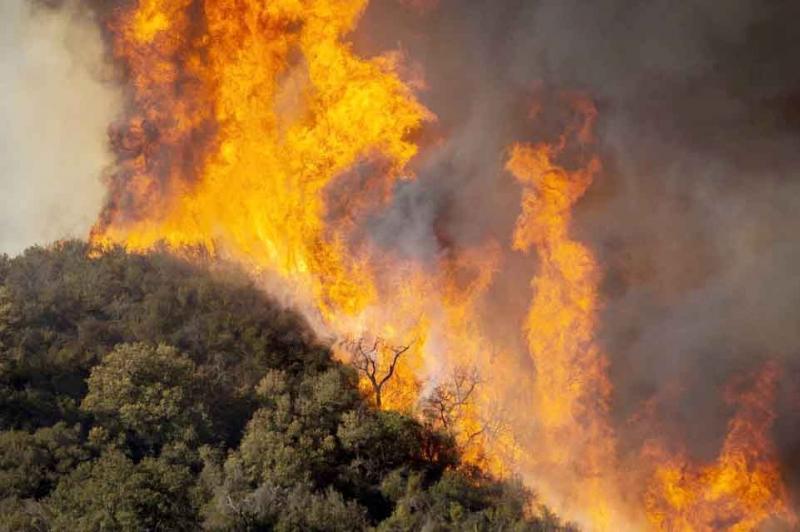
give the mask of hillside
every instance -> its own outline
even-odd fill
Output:
[[[539,505],[519,483],[497,481],[461,463],[452,438],[400,413],[375,410],[358,392],[356,372],[336,362],[296,313],[279,307],[241,274],[209,271],[163,254],[129,255],[118,249],[90,259],[85,243],[65,242],[47,249],[34,247],[18,257],[0,259],[0,530],[344,530],[561,530],[558,520]]]

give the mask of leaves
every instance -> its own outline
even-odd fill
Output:
[[[0,530],[363,530],[376,528],[390,530],[557,530],[560,525],[551,516],[533,517],[528,512],[532,496],[518,486],[488,478],[459,464],[457,448],[445,425],[468,401],[476,382],[467,374],[437,392],[439,424],[419,421],[401,413],[373,409],[372,400],[359,394],[357,369],[336,363],[298,315],[275,304],[240,273],[219,267],[191,265],[160,253],[139,257],[115,248],[90,258],[85,243],[64,242],[47,249],[34,247],[18,258],[0,260]],[[383,346],[387,367],[373,373],[379,392],[404,348]]]
[[[94,462],[82,464],[60,482],[48,501],[50,507],[54,514],[52,525],[57,530],[192,530],[197,528],[197,513],[190,496],[192,477],[188,468],[170,464],[154,458],[146,458],[136,465],[120,452],[110,450]]]
[[[125,431],[138,440],[139,444],[149,449],[158,449],[166,443],[175,440],[192,441],[209,431],[208,416],[202,403],[198,383],[195,379],[195,367],[193,362],[174,348],[163,345],[153,347],[143,343],[132,344],[120,344],[97,365],[93,368],[87,381],[89,389],[81,404],[83,409],[94,414],[102,426],[114,432]]]

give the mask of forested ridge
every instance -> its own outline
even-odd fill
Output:
[[[117,248],[95,256],[84,242],[69,241],[46,248],[36,247],[15,258],[0,256],[0,530],[561,530],[565,528],[517,481],[499,481],[461,462],[452,436],[406,414],[377,410],[359,391],[356,370],[332,360],[329,348],[318,340],[299,315],[276,304],[241,273],[214,270],[160,253],[132,256]]]

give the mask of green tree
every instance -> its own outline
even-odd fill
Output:
[[[92,369],[88,382],[88,392],[81,405],[83,409],[94,414],[102,425],[113,431],[122,429],[147,449],[160,449],[165,443],[173,441],[196,442],[208,431],[207,415],[194,379],[195,367],[193,362],[174,348],[162,345],[155,347],[142,343],[118,345],[99,365]]]
[[[317,375],[309,375],[294,387],[290,385],[284,372],[269,372],[257,389],[263,406],[254,415],[249,423],[240,447],[233,459],[240,460],[248,479],[254,486],[267,481],[280,486],[289,486],[300,481],[314,481],[318,487],[325,487],[335,475],[341,449],[336,434],[342,414],[357,406],[360,399],[356,390],[355,375],[341,368],[336,368]]]
[[[47,494],[60,477],[73,469],[80,463],[89,459],[89,452],[82,444],[78,427],[69,427],[62,422],[53,427],[40,429],[33,434],[22,431],[12,431],[0,432],[0,499],[9,497],[26,498],[38,498]]]
[[[398,412],[357,410],[349,412],[343,416],[337,435],[350,459],[342,466],[342,475],[355,487],[378,486],[386,475],[398,468],[404,468],[424,472],[427,477],[437,478],[445,469],[456,465],[458,460],[457,452],[452,438],[445,434],[432,432],[415,420]]]
[[[91,254],[85,242],[62,242],[46,248],[33,248],[12,259],[0,256],[0,531],[11,530],[302,530],[560,530],[557,519],[532,507],[533,496],[514,483],[496,480],[462,465],[447,426],[470,394],[469,387],[437,395],[437,424],[374,408],[373,398],[359,394],[357,370],[337,363],[298,315],[277,305],[240,272],[195,256],[191,264],[160,252],[131,256],[119,248]]]
[[[170,464],[160,459],[146,458],[136,465],[120,452],[112,450],[102,455],[98,460],[82,464],[61,480],[47,501],[47,505],[52,514],[51,525],[54,530],[131,531],[149,530],[154,531],[195,530],[197,526],[197,512],[191,496],[193,481],[190,470],[184,466]]]
[[[454,532],[464,530],[484,531],[507,530],[512,531],[551,532],[575,530],[571,525],[564,525],[545,509],[536,510],[532,505],[533,495],[518,482],[500,482],[472,468],[465,468],[458,470],[449,470],[434,484],[426,486],[419,474],[398,471],[385,480],[382,487],[387,496],[396,502],[395,510],[389,518],[380,523],[379,530],[388,531],[423,530]]]

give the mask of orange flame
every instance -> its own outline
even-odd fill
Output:
[[[366,0],[300,2],[296,0],[263,2],[210,0],[201,3],[206,31],[193,36],[189,22],[191,0],[146,0],[117,20],[116,53],[126,60],[134,86],[136,102],[144,111],[132,121],[132,128],[152,127],[158,133],[157,146],[145,143],[125,166],[137,188],[131,200],[138,204],[139,219],[127,220],[120,211],[109,210],[95,233],[95,242],[124,242],[129,249],[145,250],[162,240],[174,247],[201,245],[265,267],[308,289],[322,311],[354,314],[374,298],[368,267],[345,254],[343,233],[325,227],[324,191],[334,178],[362,160],[384,165],[382,191],[387,191],[417,149],[407,138],[428,115],[394,73],[395,58],[389,55],[365,61],[354,56],[341,37],[351,30],[365,6]],[[187,144],[204,143],[201,161],[193,160]]]
[[[594,339],[598,301],[599,267],[590,249],[570,237],[571,211],[574,205],[587,190],[600,169],[600,161],[591,155],[583,168],[570,172],[554,161],[565,149],[569,134],[574,135],[582,147],[589,143],[596,110],[588,99],[572,96],[571,103],[577,112],[579,120],[556,144],[514,145],[506,168],[524,185],[522,210],[514,236],[514,248],[523,251],[536,247],[540,260],[539,272],[532,282],[534,296],[525,326],[530,354],[536,369],[532,406],[538,422],[541,441],[536,462],[564,480],[565,475],[571,490],[579,490],[577,503],[588,509],[593,523],[600,529],[609,528],[611,507],[608,481],[609,467],[613,465],[614,443],[607,415],[611,386],[606,375],[606,361]]]
[[[649,520],[655,529],[675,531],[716,530],[747,531],[755,529],[769,518],[780,518],[793,525],[797,520],[789,508],[776,454],[768,435],[775,418],[772,407],[776,382],[779,375],[777,365],[769,363],[756,375],[751,389],[728,399],[738,406],[738,411],[728,424],[728,431],[720,455],[715,463],[704,466],[693,465],[685,455],[671,456],[654,443],[647,454],[661,464],[656,468],[653,481],[646,494],[645,503]]]

